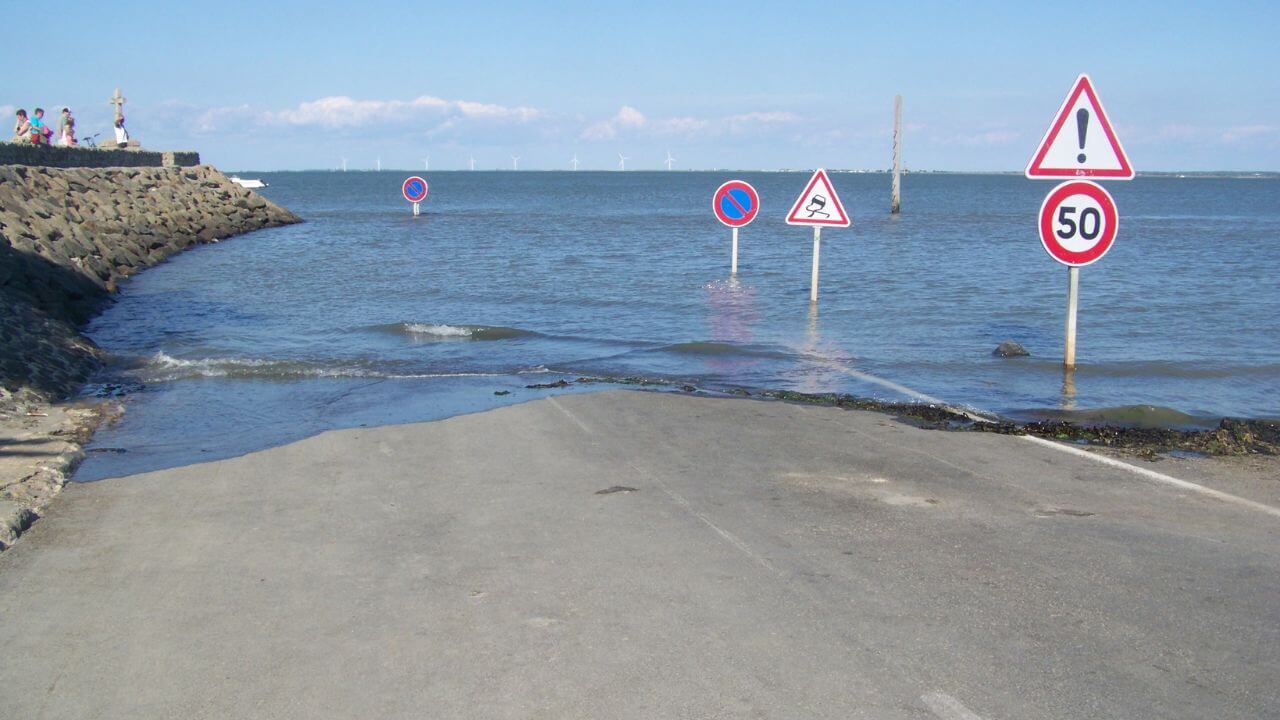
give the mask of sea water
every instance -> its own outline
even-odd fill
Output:
[[[525,387],[584,376],[657,380],[714,392],[768,388],[945,403],[1014,418],[1065,417],[1173,425],[1204,425],[1222,416],[1280,417],[1280,178],[1262,177],[1146,177],[1107,184],[1120,210],[1119,235],[1108,256],[1081,271],[1077,370],[1066,376],[1061,365],[1068,270],[1045,254],[1036,234],[1036,213],[1053,184],[1007,175],[910,174],[904,180],[902,214],[889,215],[889,175],[844,173],[831,175],[854,225],[823,231],[819,302],[809,304],[812,232],[783,222],[809,173],[673,172],[426,172],[431,191],[418,218],[399,192],[407,171],[265,173],[262,194],[303,217],[303,224],[266,230],[188,251],[124,284],[118,302],[91,323],[88,334],[111,354],[111,361],[86,392],[123,394],[128,413],[96,436],[77,479],[86,480],[240,454],[339,427],[434,419],[532,399],[549,391]],[[752,182],[762,199],[759,217],[740,231],[739,273],[730,278],[730,231],[712,216],[711,195],[720,184],[735,177]],[[991,352],[1004,339],[1022,343],[1032,356],[1002,360]]]

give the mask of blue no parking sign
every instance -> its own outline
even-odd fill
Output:
[[[738,240],[738,229],[752,222],[758,213],[760,205],[759,197],[756,191],[749,183],[739,180],[731,180],[721,185],[713,195],[713,212],[721,223],[732,228],[731,275],[737,275]]]
[[[759,210],[759,198],[755,189],[745,181],[731,180],[720,186],[713,196],[713,210],[718,220],[728,227],[735,228],[742,227],[753,221]]]
[[[410,202],[417,203],[425,199],[428,193],[428,184],[423,178],[416,176],[411,176],[405,180],[402,186],[402,192],[406,200]]]

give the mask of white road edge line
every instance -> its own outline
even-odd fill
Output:
[[[1063,452],[1086,458],[1113,467],[1129,471],[1147,479],[1213,498],[1280,518],[1280,508],[1275,507],[1150,470],[1102,455],[1030,435],[1016,435],[1022,439]],[[942,406],[962,413],[978,422],[994,422],[990,418],[949,404],[939,399],[887,380],[842,366],[828,359],[832,367],[846,374],[893,389],[921,400]],[[549,397],[548,401],[589,434],[595,434],[576,417],[556,402],[554,397]],[[705,519],[701,518],[719,532],[725,532]],[[737,543],[735,537],[731,541]]]
[[[822,360],[820,364],[831,369],[854,378],[892,390],[915,400],[940,407],[960,414],[976,422],[995,422],[994,417],[987,414],[951,404],[941,399],[889,380],[844,366],[837,361],[820,356],[811,354],[807,357],[811,362],[817,359]]]
[[[594,435],[594,432],[584,423],[567,409],[558,403],[555,397],[547,397],[547,401],[589,435]]]
[[[653,481],[670,498],[684,510],[712,529],[732,546],[771,572],[778,572],[767,559],[753,551],[746,543],[730,532],[720,527],[705,515],[697,511],[687,499],[675,492],[660,478],[655,475],[650,475],[634,464],[628,463],[638,476]],[[557,402],[555,397],[547,397],[547,401],[589,435],[594,435],[593,431],[572,413]]]
[[[983,720],[980,716],[969,710],[953,697],[943,693],[935,692],[923,695],[920,699],[930,711],[943,720]]]
[[[1033,443],[1092,460],[1113,467],[1127,470],[1147,479],[1172,486],[1226,502],[1253,509],[1280,518],[1280,508],[1278,508],[1153,471],[1102,455],[1030,435],[1020,435],[1019,437]]]
[[[779,572],[768,559],[755,552],[743,541],[732,533],[722,528],[704,514],[696,510],[688,500],[671,489],[660,477],[646,472],[633,463],[628,463],[632,469],[639,476],[654,483],[673,501],[685,511],[709,527],[733,547],[769,571],[775,574]]]
[[[1280,518],[1280,508],[1275,507],[1150,470],[1115,459],[1049,440],[1029,435],[1018,435],[1025,440],[1117,468],[1127,470],[1147,479],[1262,512]],[[853,377],[901,392],[917,399],[960,412],[978,422],[995,422],[992,418],[947,403],[939,399],[885,379],[845,367],[828,358],[820,358],[828,363],[830,367]]]

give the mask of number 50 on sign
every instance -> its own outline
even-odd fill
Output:
[[[1094,263],[1103,257],[1113,244],[1118,228],[1118,215],[1114,201],[1106,190],[1095,183],[1087,181],[1070,181],[1058,185],[1046,197],[1039,213],[1039,233],[1043,246],[1050,256],[1059,262],[1072,267],[1081,267]]]

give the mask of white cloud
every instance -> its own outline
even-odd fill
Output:
[[[770,130],[778,126],[789,125],[800,122],[800,117],[793,112],[752,112],[730,116],[721,120],[719,124],[731,135],[739,136],[750,134],[756,134]]]
[[[985,148],[1008,145],[1020,139],[1022,135],[1018,131],[999,129],[993,129],[970,133],[934,136],[929,138],[932,144],[939,146],[958,146],[976,148]]]
[[[659,134],[690,136],[705,130],[710,121],[692,117],[672,117],[660,121],[655,125]]]
[[[619,129],[632,129],[644,127],[647,121],[644,115],[633,107],[623,105],[615,116],[607,120],[596,123],[586,128],[581,135],[582,139],[589,140],[604,140],[616,137]]]
[[[779,126],[793,124],[800,120],[799,116],[789,112],[752,112],[717,118],[703,118],[680,116],[651,120],[632,106],[623,106],[612,118],[589,125],[579,136],[585,140],[606,140],[616,138],[622,131],[629,130],[636,134],[663,137],[677,136],[690,139],[695,138],[750,135],[763,133]]]
[[[1019,132],[1010,130],[992,130],[975,135],[962,138],[962,143],[967,145],[985,147],[1009,144],[1017,140],[1022,136]]]
[[[197,134],[207,134],[217,132],[234,123],[241,123],[252,120],[255,114],[254,110],[248,105],[216,107],[206,109],[198,113],[190,122],[190,129]]]
[[[844,130],[836,128],[821,131],[796,133],[789,139],[791,143],[808,147],[817,147],[822,148],[841,143],[847,142],[851,135]]]
[[[642,127],[646,122],[645,116],[633,107],[627,106],[623,106],[619,111],[615,118],[615,122],[622,127]]]
[[[740,125],[745,124],[761,124],[765,125],[782,124],[787,124],[799,121],[799,116],[794,113],[788,112],[772,111],[774,112],[752,112],[730,116],[726,119],[731,123]]]
[[[1272,126],[1256,124],[1252,125],[1231,127],[1222,133],[1221,140],[1227,143],[1234,143],[1258,137],[1271,135],[1277,133],[1277,128]]]
[[[1142,144],[1161,145],[1173,142],[1184,142],[1204,138],[1209,132],[1204,128],[1187,124],[1167,124],[1157,127],[1153,127],[1138,125],[1122,125],[1115,128],[1118,135],[1126,145],[1138,145]]]
[[[1154,139],[1163,141],[1170,140],[1184,140],[1194,138],[1202,133],[1201,129],[1191,125],[1173,124],[1163,126],[1157,129],[1154,135]]]
[[[357,127],[373,124],[396,125],[425,116],[434,116],[446,119],[459,118],[506,121],[524,123],[540,117],[542,113],[538,109],[522,106],[511,107],[463,100],[455,101],[425,95],[409,100],[358,100],[345,96],[330,96],[302,103],[292,108],[265,114],[269,121],[291,125],[324,127],[329,128]]]

